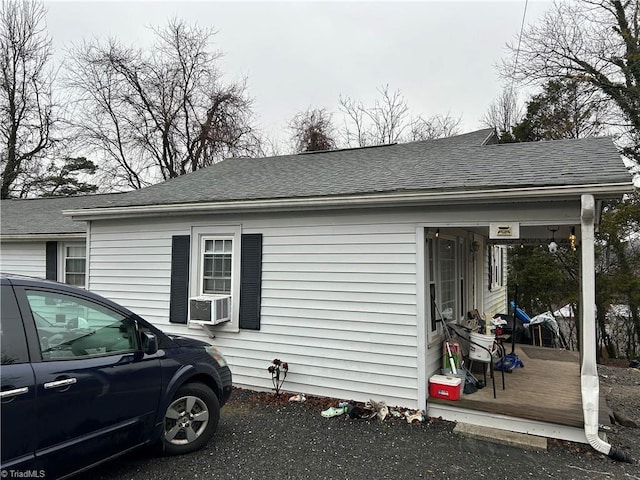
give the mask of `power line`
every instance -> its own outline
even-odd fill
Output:
[[[511,83],[511,96],[513,96],[513,92],[515,80],[515,74],[518,62],[520,48],[521,44],[522,36],[524,28],[526,15],[527,12],[528,0],[525,0],[525,5],[522,18],[521,27],[518,39],[518,43],[516,51],[512,76]]]

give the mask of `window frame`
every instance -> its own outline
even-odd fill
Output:
[[[462,292],[459,292],[459,262],[458,237],[445,235],[440,235],[436,244],[436,249],[437,261],[435,261],[437,285],[439,285],[437,299],[441,313],[444,317],[444,308],[442,295],[444,291],[443,275],[444,271],[442,267],[442,262],[446,260],[452,262],[449,273],[451,278],[448,281],[453,288],[453,298],[448,301],[452,306],[451,321],[458,320],[462,314],[458,312],[459,304],[459,298]],[[450,242],[450,250],[453,255],[452,259],[445,259],[442,254],[444,250],[444,242]]]
[[[434,296],[437,309],[443,314],[442,296],[443,292],[441,256],[444,242],[449,242],[453,256],[450,274],[452,275],[450,282],[454,289],[454,298],[449,301],[453,308],[452,315],[452,321],[458,321],[464,317],[467,308],[468,294],[466,290],[475,280],[467,277],[469,273],[466,265],[469,255],[468,250],[469,240],[460,232],[453,232],[449,234],[439,233],[437,236],[432,232],[425,235],[426,242],[425,253],[425,306],[428,322],[427,331],[431,342],[439,341],[441,334],[441,328],[436,320],[439,316],[433,301]]]
[[[87,274],[88,258],[87,254],[88,250],[86,242],[80,241],[71,241],[67,242],[59,242],[59,270],[60,268],[59,276],[61,283],[62,283],[84,289],[86,289],[88,276]],[[81,275],[84,275],[84,281],[82,285],[72,284],[74,283],[68,283],[67,278],[68,271],[67,270],[67,259],[84,259],[84,270]],[[67,248],[80,247],[84,248],[84,257],[67,257]],[[72,275],[79,275],[79,272],[71,272]]]
[[[241,235],[242,231],[240,225],[198,225],[191,228],[190,274],[189,291],[189,298],[196,297],[208,297],[213,298],[227,295],[231,296],[231,321],[216,325],[216,329],[232,331],[239,331],[239,324],[241,253]],[[231,288],[228,294],[204,293],[204,254],[205,240],[232,240],[231,263]],[[191,322],[187,316],[187,326],[194,328],[202,328],[199,324]]]
[[[200,280],[200,286],[199,291],[201,296],[210,296],[214,297],[219,296],[231,295],[234,273],[233,265],[234,255],[233,249],[235,245],[235,238],[226,236],[212,236],[204,235],[201,237],[200,254],[200,264],[201,272],[199,276]],[[215,264],[215,255],[230,255],[230,262],[231,270],[229,276],[215,277],[215,265],[213,270],[214,275],[210,276],[205,276],[205,269],[206,257],[211,255]],[[216,279],[226,280],[228,277],[229,283],[229,291],[214,291],[206,291],[205,286],[207,280],[213,280],[215,284]],[[223,241],[223,248],[222,252],[215,252],[216,242]],[[224,248],[224,242],[231,242],[231,250],[228,254]],[[209,252],[206,248],[207,242],[213,242],[213,250]]]
[[[489,265],[489,292],[503,288],[505,284],[504,271],[504,266],[505,248],[501,245],[489,244],[489,254],[490,258]]]

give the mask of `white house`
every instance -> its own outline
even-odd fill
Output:
[[[606,138],[498,145],[491,129],[454,137],[420,142],[257,159],[232,158],[205,169],[147,188],[110,197],[107,205],[64,205],[64,215],[86,226],[86,287],[134,310],[169,333],[208,338],[222,349],[230,364],[236,385],[269,390],[271,383],[267,368],[274,357],[290,363],[285,390],[363,401],[372,398],[407,407],[427,408],[429,376],[440,369],[443,334],[436,320],[436,309],[455,321],[474,308],[488,315],[507,311],[505,245],[516,242],[548,243],[552,226],[556,241],[565,240],[575,231],[583,253],[583,295],[587,306],[593,295],[593,236],[601,199],[618,198],[632,189],[631,178],[611,140]],[[230,297],[230,321],[213,326],[189,312],[189,299]],[[585,434],[542,432],[547,435],[584,441],[593,435],[591,421],[585,420]],[[582,373],[592,379],[596,360],[583,352]],[[585,340],[595,335],[592,313],[585,307]],[[434,408],[435,413],[455,420],[460,413]],[[504,428],[527,431],[509,419]],[[1,241],[5,249],[5,221],[3,217]],[[10,262],[3,252],[3,270]],[[503,417],[492,415],[499,425]]]

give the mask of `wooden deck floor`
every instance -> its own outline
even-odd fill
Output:
[[[504,415],[511,417],[541,421],[559,425],[581,428],[584,426],[581,397],[579,353],[539,347],[516,345],[516,353],[524,364],[524,368],[517,368],[511,373],[505,373],[506,390],[502,390],[501,372],[496,372],[496,399],[494,399],[490,380],[487,374],[488,386],[472,394],[464,395],[456,402],[431,398],[427,401],[434,403],[445,403],[460,408]],[[600,401],[600,423],[606,425],[610,424],[603,395],[601,390]],[[475,377],[482,379],[481,373]]]

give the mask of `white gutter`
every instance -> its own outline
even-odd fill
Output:
[[[48,234],[44,233],[40,234],[10,234],[0,235],[0,241],[34,241],[57,240],[80,239],[86,238],[86,232],[76,232],[78,233],[56,234]]]
[[[582,256],[582,338],[581,391],[584,421],[585,436],[593,448],[615,460],[634,463],[629,455],[607,443],[599,437],[599,382],[596,359],[595,287],[595,220],[596,216],[594,195],[582,195],[581,201],[582,205],[581,220]]]
[[[509,200],[525,198],[532,201],[563,197],[576,197],[582,194],[602,195],[606,197],[619,196],[633,191],[633,186],[630,182],[604,185],[595,185],[515,188],[508,189],[437,192],[406,192],[337,196],[227,201],[112,207],[63,210],[63,214],[77,220],[86,220],[110,218],[121,218],[139,216],[165,216],[170,214],[217,213],[269,211],[286,211],[320,209],[335,209],[418,205],[446,203],[487,203],[503,200]]]

